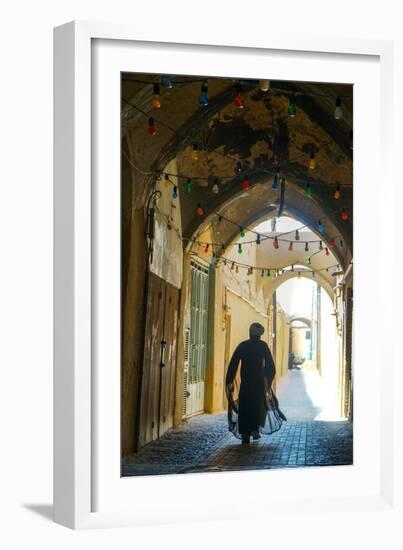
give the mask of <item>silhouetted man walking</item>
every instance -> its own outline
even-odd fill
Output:
[[[249,444],[251,435],[254,439],[260,438],[260,433],[272,433],[280,428],[285,417],[278,407],[278,401],[271,388],[275,375],[275,366],[268,344],[260,339],[264,331],[264,327],[258,323],[252,323],[249,330],[250,338],[237,346],[230,361],[226,377],[226,386],[228,402],[228,414],[229,428],[235,436],[241,438],[243,444]],[[238,399],[236,395],[236,376],[239,364],[241,363],[240,376],[241,380]]]

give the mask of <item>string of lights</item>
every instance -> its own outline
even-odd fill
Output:
[[[228,175],[210,176],[194,176],[164,172],[172,177],[183,178],[187,180],[215,180],[212,190],[213,192],[219,192],[218,181],[231,180],[236,176],[240,177],[243,176],[242,187],[246,191],[249,187],[249,177],[257,174],[266,173],[273,177],[272,189],[278,189],[281,178],[281,167],[289,161],[276,162],[271,170],[263,167],[253,170],[245,170],[244,165],[249,163],[252,159],[248,157],[240,159],[218,151],[209,151],[208,154],[212,153],[232,161],[236,163],[234,174]],[[170,130],[175,135],[180,135],[180,132],[165,122],[150,116],[149,121],[148,133],[153,137],[157,132],[155,124],[156,122]],[[312,185],[325,185],[324,182],[316,182],[311,179],[309,180],[295,177],[293,179],[298,183],[305,184],[305,195],[312,198]],[[304,152],[294,157],[292,163],[303,157],[309,157],[308,164],[309,169],[313,170],[317,167],[317,162],[315,152],[311,151],[310,153]],[[124,103],[136,110],[145,117],[149,117],[149,113],[125,99],[123,99]],[[191,154],[192,160],[197,161],[201,151],[198,144],[194,142]],[[340,198],[341,183],[337,182],[331,182],[325,184],[332,187],[336,186],[338,191],[334,198]],[[321,144],[321,148],[331,144],[330,140]],[[145,172],[136,166],[135,168],[141,173]]]
[[[232,260],[222,255],[225,252],[223,248],[220,255],[213,251],[212,256],[215,265],[217,266],[219,262],[223,262],[224,265],[231,264],[231,269],[236,268],[237,273],[241,267],[248,270],[248,275],[252,274],[254,270],[260,271],[263,277],[265,272],[268,277],[273,272],[278,276],[279,272],[286,271],[288,267],[291,272],[295,271],[295,264],[289,264],[280,267],[278,266],[265,266],[265,267],[247,264],[239,261]],[[308,267],[304,270],[306,271],[314,273],[331,269],[335,267],[340,271],[340,264],[336,264],[322,268],[316,269],[312,269],[312,258],[324,250],[326,256],[330,256],[329,248],[321,246],[318,251],[314,252],[305,259],[305,262]],[[183,238],[184,241],[191,240],[193,248],[194,245],[203,247],[206,254],[209,252],[209,243],[203,243],[194,238],[190,239]],[[167,214],[163,213],[156,205],[155,207],[157,210],[163,217],[169,228],[174,228],[177,232],[178,236],[180,237],[179,230],[172,225],[172,221]],[[238,243],[238,253],[242,253],[241,243]],[[305,251],[309,250],[306,242],[305,244]],[[299,267],[297,271],[301,272],[305,271]],[[296,266],[300,266],[299,262]],[[257,241],[250,241],[254,243]]]
[[[261,277],[273,277],[275,278],[288,273],[297,273],[297,275],[305,273],[309,273],[314,277],[317,273],[328,272],[333,269],[336,269],[336,273],[332,273],[332,276],[340,275],[344,273],[340,268],[340,264],[334,264],[322,268],[314,269],[305,267],[298,264],[288,264],[285,266],[278,267],[268,266],[259,266],[242,263],[228,258],[222,257],[218,258],[213,256],[213,260],[209,265],[216,267],[221,263],[232,271],[239,273],[240,268],[246,270],[248,275],[252,275],[259,272]],[[200,257],[198,254],[193,254],[202,260],[205,261],[205,258]]]
[[[279,242],[285,242],[291,245],[290,251],[294,242],[295,241],[305,245],[319,243],[319,246],[323,245],[323,241],[327,240],[330,248],[335,247],[335,238],[340,238],[340,247],[345,246],[340,234],[328,239],[301,240],[299,233],[302,229],[316,227],[322,234],[324,231],[324,227],[321,221],[306,224],[297,229],[271,235],[257,232],[256,230],[247,226],[241,226],[221,213],[214,210],[207,211],[199,202],[195,212],[200,216],[207,214],[216,216],[218,222],[224,221],[236,226],[239,228],[240,237],[243,238],[247,232],[253,233],[257,237],[252,241],[243,241],[241,244],[247,245],[253,243],[260,244],[261,241],[269,239],[273,240],[276,249]],[[171,181],[169,175],[165,174],[165,181],[169,184],[173,186],[173,198],[176,199],[178,195],[178,188],[191,192],[191,182],[187,181],[186,184],[180,184],[178,185]],[[204,242],[204,245],[215,247],[225,248],[225,243]],[[295,232],[295,236],[294,240],[282,238]],[[345,213],[345,209],[342,209],[342,214]]]
[[[287,95],[293,95],[303,97],[323,97],[335,100],[338,98],[349,98],[350,96],[343,94],[339,94],[319,92],[311,92],[286,89],[277,85],[268,79],[227,79],[233,82],[237,93],[239,93],[239,86],[243,87],[254,88],[259,87],[260,91],[265,92],[272,92]],[[168,89],[172,89],[175,85],[182,85],[198,83],[208,87],[203,91],[207,95],[209,80],[218,80],[213,77],[184,78],[180,79],[176,78],[171,75],[161,75],[159,79],[149,80],[124,76],[124,80],[130,82],[142,84],[152,87],[153,91],[153,95],[159,95],[161,87]],[[220,78],[221,81],[226,78]]]
[[[189,177],[184,184],[177,184],[171,181],[170,177],[182,177],[175,174],[171,174],[166,172],[160,172],[157,179],[160,179],[163,175],[165,178],[165,182],[173,187],[173,198],[176,199],[178,195],[178,189],[185,190],[189,193],[192,187],[192,181]],[[145,172],[140,170],[131,160],[127,154],[123,151],[123,154],[131,166],[145,176],[153,175],[153,172]],[[239,225],[237,223],[232,221],[221,213],[215,211],[211,211],[210,214],[214,214],[218,217],[218,221],[225,221],[235,225]],[[262,238],[274,238],[257,232],[249,227],[245,227],[246,230],[253,233]],[[314,227],[314,223],[301,226],[296,231],[300,231],[305,228]],[[291,230],[289,231],[280,233],[276,236],[282,236],[293,233],[296,230]],[[318,222],[318,228],[320,232],[325,231],[320,220]],[[343,219],[347,220],[345,208],[341,210]],[[204,208],[198,206],[199,214],[204,215]],[[215,245],[220,246],[224,243],[208,243],[213,246]],[[320,242],[320,240],[316,240],[314,241],[308,241],[309,243]],[[249,244],[249,242],[244,242],[243,244]],[[340,196],[340,192],[336,191],[339,194],[338,199]],[[249,241],[252,242],[256,241]]]

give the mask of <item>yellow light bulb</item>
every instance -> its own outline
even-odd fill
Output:
[[[196,143],[194,146],[193,144],[192,155],[192,159],[195,160],[199,160],[199,148],[198,150]]]
[[[314,155],[313,152],[310,156],[309,163],[308,162],[309,169],[315,169],[316,167],[316,160]]]
[[[158,95],[154,95],[152,98],[151,105],[153,109],[158,109],[161,107],[160,96]]]

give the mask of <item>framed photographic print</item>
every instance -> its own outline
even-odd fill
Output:
[[[387,42],[273,35],[263,39],[201,43],[184,36],[175,43],[136,32],[130,26],[93,23],[70,23],[55,29],[55,520],[72,528],[184,521],[249,517],[285,509],[333,509],[347,505],[355,510],[385,510],[393,503],[393,372],[381,377],[382,363],[394,364],[393,348],[383,349],[388,312],[383,305],[394,284],[388,270],[369,276],[391,251],[386,208],[379,207],[378,180],[388,178],[392,121],[392,45]],[[384,203],[394,204],[394,187],[384,189]],[[222,495],[238,493],[230,508],[222,505]]]

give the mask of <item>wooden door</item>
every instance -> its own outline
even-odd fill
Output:
[[[160,379],[161,373],[160,363],[161,359],[161,342],[163,338],[163,324],[160,320],[164,317],[165,304],[166,284],[163,280],[151,273],[150,272],[148,285],[145,334],[143,361],[143,369],[140,402],[139,447],[143,446],[147,443],[158,438],[159,426]]]
[[[179,290],[150,272],[148,286],[143,361],[143,370],[141,386],[138,449],[156,439],[173,426],[173,420],[175,393],[177,329],[178,319]]]
[[[160,403],[159,426],[159,437],[173,426],[173,418],[175,395],[175,381],[177,342],[178,313],[179,299],[179,290],[167,283],[166,287],[164,319],[163,320],[164,327],[163,332],[163,351],[161,369],[161,382]]]

